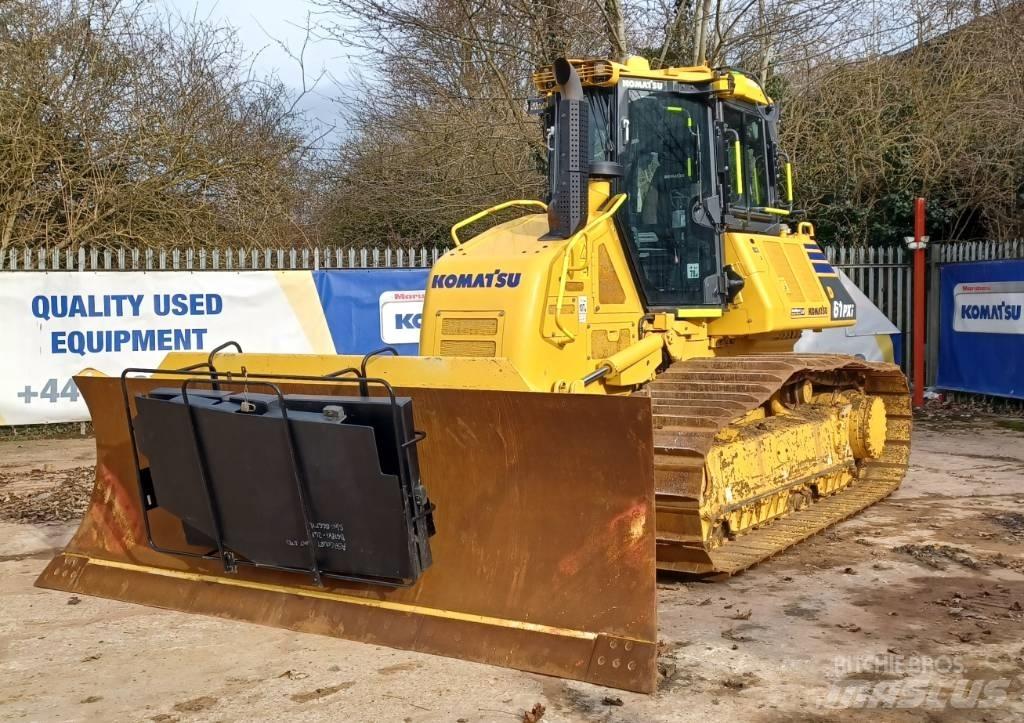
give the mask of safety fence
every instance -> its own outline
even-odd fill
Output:
[[[12,247],[0,252],[0,271],[175,271],[368,269],[381,268],[430,268],[447,249],[443,246],[424,245],[412,247],[364,246],[286,248],[207,248],[202,246],[177,248],[80,247],[76,249],[33,249]],[[839,243],[823,246],[827,255],[903,333],[900,341],[911,339],[912,331],[912,298],[911,253],[902,247],[864,247]],[[929,289],[938,289],[939,269],[946,264],[977,261],[1024,258],[1024,239],[1000,241],[990,240],[974,241],[934,242],[928,247]],[[929,339],[938,339],[938,293],[929,293]],[[927,362],[929,383],[934,382],[938,349],[938,344],[929,344]],[[911,345],[905,342],[902,346],[901,360],[905,369],[911,368]]]
[[[0,272],[21,271],[226,271],[430,268],[447,249],[440,246],[424,245],[410,248],[361,246],[292,248],[174,248],[82,247],[74,249],[40,249],[10,248],[0,251]],[[912,280],[911,267],[912,253],[901,247],[868,247],[835,244],[824,247],[829,260],[847,275],[901,332],[894,340],[903,369],[912,369]],[[926,373],[929,387],[935,384],[939,365],[940,337],[940,272],[946,265],[970,262],[1024,258],[1024,240],[933,242],[928,249],[928,313]]]
[[[401,247],[350,247],[265,248],[176,248],[172,249],[111,247],[80,247],[76,249],[46,249],[10,248],[0,254],[0,271],[154,271],[295,270],[397,268],[430,268],[447,249],[439,246]]]
[[[0,271],[51,271],[276,270],[309,270],[341,268],[429,268],[449,248],[433,245],[409,247],[365,246],[287,248],[208,248],[200,246],[169,249],[85,246],[74,249],[10,247],[0,252]],[[824,250],[833,264],[843,269],[860,288],[900,327],[901,307],[908,299],[898,291],[909,283],[909,278],[903,278],[911,257],[903,247],[869,247],[836,244],[825,245]],[[991,241],[935,242],[928,249],[930,263],[952,263],[969,261],[1024,258],[1024,240]]]
[[[909,342],[913,331],[913,316],[911,311],[913,283],[911,265],[913,253],[901,247],[855,247],[837,244],[824,249],[831,262],[846,273],[865,294],[901,330],[901,364],[906,371],[912,368],[912,346]],[[928,271],[927,288],[928,320],[926,354],[926,375],[929,386],[935,384],[939,350],[939,270],[947,264],[968,262],[1024,258],[1024,239],[938,242],[930,243],[927,252]]]
[[[910,274],[911,253],[902,247],[854,247],[835,245],[824,249],[832,264],[842,269],[850,278],[900,330],[909,331],[912,280]],[[950,263],[1024,258],[1024,240],[943,242],[932,243],[927,252],[929,267]]]
[[[908,252],[901,247],[850,247],[839,245],[825,247],[826,254],[833,265],[843,270],[851,280],[901,331],[908,331],[911,320],[911,281]]]

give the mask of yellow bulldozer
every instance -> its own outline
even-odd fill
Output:
[[[699,67],[653,69],[640,57],[624,62],[561,59],[533,75],[547,132],[550,202],[516,199],[478,213],[452,227],[453,247],[431,269],[423,312],[419,357],[401,357],[384,350],[361,357],[232,353],[170,354],[157,370],[126,370],[120,379],[86,371],[75,379],[90,408],[97,440],[97,482],[89,510],[76,536],[39,578],[40,586],[437,653],[650,693],[655,687],[657,646],[656,573],[713,577],[740,572],[885,497],[899,485],[908,464],[911,421],[906,380],[897,367],[843,356],[792,354],[800,332],[854,324],[856,307],[793,204],[791,167],[777,140],[778,109],[755,80],[737,70]],[[514,206],[529,211],[467,238],[464,228]]]

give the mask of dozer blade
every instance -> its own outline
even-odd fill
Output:
[[[909,460],[911,409],[906,380],[898,366],[837,355],[770,354],[689,360],[673,364],[641,393],[651,396],[653,406],[658,526],[658,568],[663,571],[702,576],[732,575],[771,557],[890,495],[902,482]],[[828,463],[837,450],[826,416],[808,404],[816,416],[802,424],[799,404],[792,416],[742,424],[743,417],[766,404],[785,387],[802,383],[812,384],[816,390],[851,389],[881,400],[885,407],[884,451],[877,457]],[[720,464],[709,463],[725,444],[733,447]],[[732,522],[743,529],[729,529]]]
[[[411,586],[397,588],[325,578],[319,587],[307,575],[249,566],[226,572],[222,557],[186,557],[157,551],[149,544],[120,379],[85,373],[75,380],[91,411],[97,442],[96,484],[88,510],[74,538],[37,579],[37,586],[461,658],[641,692],[654,690],[656,646],[654,492],[651,415],[649,399],[412,387],[396,382],[395,393],[412,399],[415,428],[427,434],[418,447],[419,470],[434,507],[435,534],[430,540],[431,563]],[[193,549],[179,520],[158,506],[148,511],[151,535],[161,549]],[[356,395],[355,385],[284,381],[278,384],[284,394]],[[126,380],[134,418],[136,396],[179,384],[180,379],[157,377]],[[310,373],[299,362],[281,373]],[[336,360],[322,360],[317,374],[325,373]]]

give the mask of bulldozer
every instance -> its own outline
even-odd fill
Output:
[[[635,56],[622,63],[601,59],[560,59],[533,75],[547,142],[550,200],[509,200],[454,224],[451,247],[430,270],[417,357],[403,357],[386,348],[363,357],[243,353],[241,348],[169,354],[157,369],[126,369],[119,379],[88,370],[75,378],[93,419],[97,443],[97,480],[90,507],[76,535],[36,582],[45,587],[453,656],[648,693],[656,689],[657,574],[718,578],[743,571],[891,494],[906,473],[912,427],[907,382],[897,366],[842,356],[792,353],[801,332],[854,324],[856,307],[793,201],[792,167],[778,140],[779,108],[754,79],[738,70],[703,66],[655,69]],[[468,238],[465,228],[514,213]]]

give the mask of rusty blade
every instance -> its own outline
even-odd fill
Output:
[[[241,567],[237,574],[225,575],[219,563],[160,554],[147,545],[118,378],[80,376],[75,379],[89,406],[97,438],[97,482],[88,511],[76,535],[36,581],[38,586],[439,654],[645,692],[654,690],[656,646],[654,490],[651,418],[648,399],[442,389],[398,389],[414,399],[416,426],[428,434],[419,449],[422,478],[437,509],[432,565],[414,587],[396,590],[331,580],[317,589],[302,575]],[[150,514],[156,543],[181,548],[185,542],[176,522],[158,509]],[[282,383],[285,392],[351,393],[344,388]],[[133,394],[167,384],[166,380],[129,380]]]

